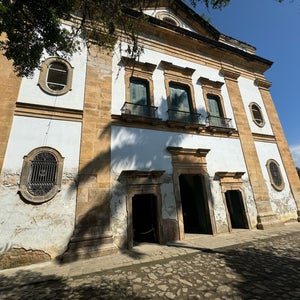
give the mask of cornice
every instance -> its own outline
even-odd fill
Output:
[[[231,69],[225,68],[224,67],[220,70],[220,74],[224,76],[227,79],[236,80],[240,77],[240,73],[235,71]]]
[[[255,85],[256,85],[260,88],[268,89],[270,88],[272,84],[271,82],[264,79],[258,78],[257,77],[254,81]]]

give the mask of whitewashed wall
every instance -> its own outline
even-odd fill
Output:
[[[81,123],[17,116],[14,118],[1,176],[0,197],[2,205],[0,212],[0,249],[11,247],[30,249],[37,250],[41,250],[53,257],[63,252],[73,231],[75,216],[76,192],[74,188],[74,179],[77,175],[79,160],[79,155],[81,132]],[[49,146],[54,148],[61,153],[64,158],[63,176],[62,189],[54,198],[47,202],[39,205],[28,204],[22,201],[17,193],[21,170],[23,162],[23,157],[35,148],[42,146]]]
[[[111,144],[112,198],[112,225],[115,235],[121,235],[126,227],[126,193],[124,189],[118,181],[120,173],[124,170],[165,170],[165,176],[172,176],[173,171],[171,154],[165,149],[169,146],[188,148],[199,148],[210,149],[206,157],[208,173],[210,178],[212,200],[212,204],[215,214],[217,225],[217,231],[222,232],[227,225],[224,203],[219,182],[213,179],[216,172],[220,171],[237,172],[245,172],[243,179],[245,182],[244,190],[251,224],[256,224],[256,211],[251,188],[248,182],[246,167],[244,161],[239,139],[219,138],[215,138],[190,134],[185,134],[152,130],[129,128],[114,126],[112,127]],[[176,207],[172,181],[163,180],[161,188],[163,208],[162,206],[162,218],[177,219]]]
[[[265,107],[261,95],[257,86],[255,86],[253,80],[248,79],[243,77],[239,77],[238,82],[242,98],[248,121],[250,125],[251,131],[254,133],[273,135],[273,133]],[[266,124],[262,127],[257,126],[253,121],[250,110],[249,105],[252,101],[256,103],[260,106],[261,110],[265,123]]]
[[[87,52],[86,48],[82,44],[82,50],[74,54],[70,60],[68,60],[73,68],[73,77],[70,91],[63,95],[56,96],[50,95],[44,92],[38,85],[38,82],[40,73],[39,69],[35,71],[32,78],[24,78],[22,81],[20,90],[19,95],[17,101],[20,102],[35,104],[51,106],[68,108],[73,109],[83,109],[85,85],[86,70]]]
[[[141,62],[147,62],[157,66],[153,73],[154,99],[154,106],[158,106],[158,117],[164,120],[168,119],[167,112],[168,108],[166,91],[164,77],[164,71],[159,65],[161,61],[166,61],[180,67],[196,69],[192,77],[192,82],[194,87],[195,103],[198,114],[199,112],[205,120],[207,112],[201,85],[196,83],[199,77],[204,77],[214,81],[224,82],[224,78],[219,74],[219,70],[199,64],[191,62],[155,51],[145,49],[139,60]],[[117,49],[113,58],[113,65],[112,84],[113,88],[112,93],[112,114],[121,114],[121,108],[126,100],[125,81],[125,71],[121,64],[120,66],[121,54]],[[236,127],[233,113],[226,85],[222,85],[222,95],[226,116],[232,119],[232,123],[233,127]],[[126,49],[125,45],[122,46]]]
[[[285,170],[282,162],[281,157],[276,144],[272,143],[256,142],[255,144],[266,185],[269,192],[269,196],[272,208],[275,213],[280,217],[281,221],[297,218],[296,211],[297,211],[295,201],[291,192],[289,184]],[[273,188],[271,184],[270,178],[267,169],[266,164],[269,159],[273,159],[278,162],[285,185],[283,191],[278,191]]]

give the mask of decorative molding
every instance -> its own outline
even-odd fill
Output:
[[[221,88],[224,84],[223,82],[215,81],[213,81],[209,79],[204,77],[200,77],[197,82],[198,83],[202,85],[202,86],[206,86],[212,88],[220,90]]]
[[[228,79],[237,80],[241,74],[240,73],[230,69],[226,68],[223,68],[220,70],[220,74],[224,76],[224,77]]]
[[[256,78],[254,81],[255,85],[256,85],[261,88],[268,89],[272,86],[272,83],[271,82],[264,79]]]
[[[147,63],[147,62],[145,63],[138,61],[133,58],[122,56],[121,61],[124,65],[126,70],[127,69],[132,69],[133,73],[136,69],[136,71],[141,71],[151,73],[155,70],[157,66],[155,64]]]
[[[186,78],[191,78],[191,77],[195,71],[195,69],[190,68],[186,67],[182,67],[174,65],[171,63],[165,61],[161,61],[159,65],[164,69],[164,72],[170,74],[168,75],[183,76]]]
[[[37,104],[18,102],[16,104],[15,115],[22,116],[34,117],[39,118],[48,118],[60,120],[75,121],[82,121],[83,115],[83,111],[81,110],[66,108],[49,106]]]
[[[170,147],[167,147],[168,152],[169,152],[173,155],[187,155],[199,157],[203,157],[205,158],[207,154],[210,150],[211,149],[194,149],[190,148],[174,147],[168,146]]]

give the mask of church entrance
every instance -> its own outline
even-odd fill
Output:
[[[139,194],[132,197],[132,218],[133,244],[142,243],[140,242],[158,243],[159,239],[157,211],[157,197],[153,194]]]
[[[184,225],[184,233],[193,233],[212,234],[212,227],[209,213],[209,209],[203,181],[202,175],[192,174],[182,174],[179,176],[180,192],[182,209]]]
[[[239,228],[248,229],[249,225],[247,219],[245,208],[242,196],[242,193],[238,190],[227,190],[225,193],[226,203],[232,229],[233,228]]]

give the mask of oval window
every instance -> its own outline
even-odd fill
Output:
[[[62,95],[66,93],[71,90],[73,70],[72,66],[65,60],[58,58],[48,58],[42,65],[38,84],[42,90],[49,94],[54,95]]]
[[[42,203],[51,199],[59,192],[61,185],[63,162],[63,158],[58,151],[50,147],[41,147],[33,150],[27,155],[24,158],[20,181],[20,193],[25,200],[36,203]]]
[[[255,124],[259,126],[259,127],[263,127],[265,123],[264,120],[261,110],[260,106],[259,105],[255,103],[251,103],[250,106],[250,107],[252,118]]]
[[[267,167],[270,179],[272,185],[275,189],[280,191],[281,190],[284,188],[284,183],[280,169],[279,165],[276,161],[271,159],[272,160],[268,160],[267,165]]]

